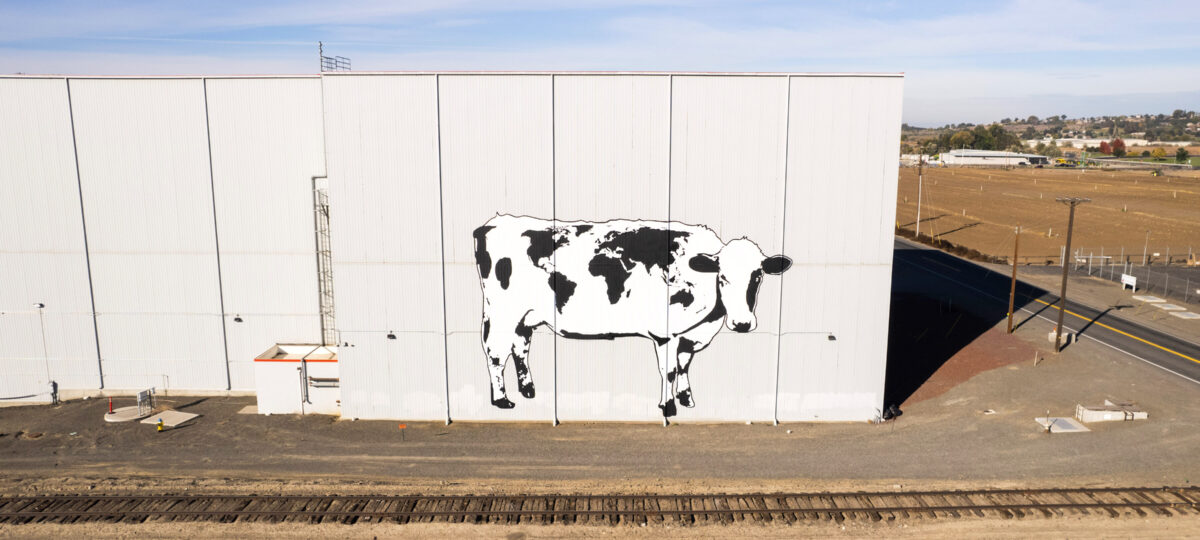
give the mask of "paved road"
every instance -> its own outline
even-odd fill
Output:
[[[1079,332],[1080,339],[1090,339],[1200,385],[1200,344],[1179,338],[1130,321],[1115,315],[1116,309],[1098,309],[1071,301],[1068,290],[1067,314],[1064,323],[1064,331]],[[1010,277],[940,251],[896,237],[895,244],[897,273],[917,271],[940,279],[942,285],[962,292],[971,291],[979,301],[996,303],[1000,313],[1006,313],[1010,282]],[[1018,285],[1017,300],[1017,322],[1030,319],[1032,314],[1056,324],[1058,296],[1035,286],[1023,282]]]

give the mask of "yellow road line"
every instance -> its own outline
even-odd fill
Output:
[[[1200,359],[1194,358],[1128,333],[1073,312],[1069,310],[1065,310],[1066,313],[1087,321],[1091,323],[1144,343],[1164,351],[1178,356],[1196,363],[1200,364]],[[1037,302],[1056,309],[1060,309],[1057,305],[1046,302],[1040,299],[1032,299]]]

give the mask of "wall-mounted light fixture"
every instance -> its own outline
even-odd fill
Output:
[[[394,340],[396,339],[396,335],[391,331],[390,330],[387,334],[386,338],[390,340]]]
[[[45,308],[45,304],[43,303],[34,303],[33,306],[38,309],[42,309]]]
[[[233,321],[239,323],[243,322],[243,319],[239,316],[241,315],[235,315]]]
[[[837,339],[835,335],[831,334],[830,333],[827,337],[828,341],[836,341]]]

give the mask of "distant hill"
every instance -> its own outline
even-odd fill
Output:
[[[1049,137],[1056,139],[1067,138],[1108,138],[1123,137],[1143,139],[1150,141],[1200,141],[1200,112],[1178,109],[1169,114],[1151,114],[1072,118],[1061,115],[1044,118],[1033,116],[1024,119],[1006,118],[986,126],[966,123],[945,125],[937,128],[923,128],[902,124],[902,153],[914,153],[919,150],[930,154],[954,148],[969,148],[989,150],[1026,150],[1021,141]]]

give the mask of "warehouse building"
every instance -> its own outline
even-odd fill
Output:
[[[0,205],[0,399],[49,400],[51,387],[64,396],[155,390],[184,393],[267,392],[262,388],[322,388],[321,399],[349,417],[424,420],[579,420],[828,421],[877,419],[882,413],[902,78],[894,75],[626,73],[350,73],[315,76],[122,78],[9,76],[0,78],[0,184],[8,195]],[[290,362],[304,362],[305,349],[277,344],[321,344],[322,374],[301,379]]]
[[[1032,154],[1027,154],[1003,151],[961,149],[944,152],[940,155],[940,161],[949,166],[1001,166],[1006,167],[1013,166],[1048,165],[1049,161],[1047,156]]]

